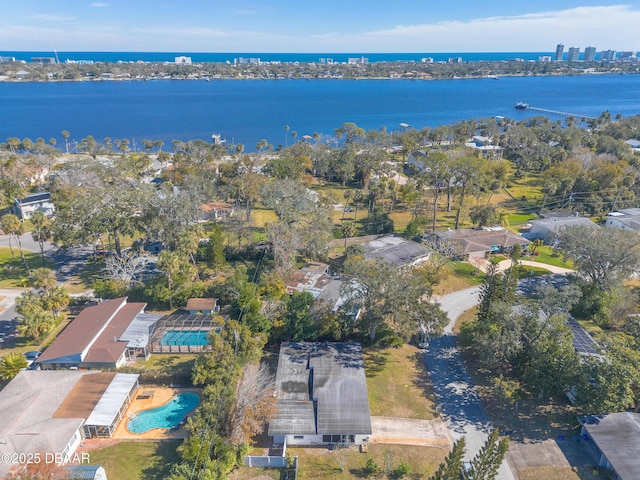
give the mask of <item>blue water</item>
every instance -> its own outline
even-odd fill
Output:
[[[2,51],[0,56],[10,57],[29,62],[34,57],[55,58],[56,53],[60,62],[86,60],[91,60],[95,62],[135,62],[139,61],[154,62],[173,62],[176,56],[186,56],[191,57],[193,62],[231,62],[238,57],[251,58],[259,58],[263,62],[319,62],[321,58],[331,59],[335,62],[346,62],[348,58],[365,57],[371,62],[394,61],[419,62],[422,58],[430,57],[437,61],[445,61],[453,57],[460,57],[465,61],[477,61],[482,60],[495,61],[508,60],[518,58],[525,60],[536,60],[545,55],[554,55],[554,52],[484,52],[418,53],[365,53],[361,52],[347,53],[269,53],[197,52],[193,53],[183,52],[88,52],[20,51]]]
[[[274,146],[291,144],[293,131],[297,132],[298,139],[316,132],[330,136],[345,122],[354,122],[367,130],[385,127],[389,130],[399,129],[399,123],[408,123],[417,128],[445,125],[468,119],[497,116],[519,119],[542,114],[534,111],[516,111],[513,107],[517,101],[527,102],[532,106],[587,116],[598,116],[604,111],[625,116],[640,114],[640,75],[588,75],[543,77],[503,77],[498,80],[484,79],[422,81],[400,80],[255,80],[110,82],[0,83],[0,142],[10,137],[56,139],[59,147],[63,145],[62,130],[69,130],[72,143],[90,135],[101,141],[106,137],[129,140],[132,147],[140,148],[142,139],[164,140],[166,150],[170,150],[172,140],[211,139],[211,133],[219,133],[231,143],[243,143],[246,151],[255,151],[255,144],[264,138]],[[565,116],[549,115],[554,121]],[[289,135],[285,133],[284,125],[290,126]]]
[[[140,434],[156,428],[171,428],[179,424],[186,416],[190,412],[196,408],[200,402],[200,396],[194,393],[188,392],[180,394],[167,403],[159,407],[153,409],[145,410],[136,414],[129,419],[127,426],[129,431],[136,434]]]
[[[165,333],[160,342],[160,345],[197,346],[209,345],[208,336],[210,332],[207,330],[198,330],[194,331],[186,330],[170,330]]]

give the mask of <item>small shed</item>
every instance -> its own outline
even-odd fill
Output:
[[[74,480],[107,480],[106,472],[103,466],[97,465],[79,465],[75,466],[69,467],[70,478]]]
[[[192,298],[188,300],[185,309],[190,315],[195,315],[199,314],[208,315],[219,312],[220,308],[217,304],[217,298]]]

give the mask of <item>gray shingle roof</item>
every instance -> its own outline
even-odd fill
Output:
[[[371,427],[368,394],[361,349],[358,343],[300,343],[288,342],[281,345],[276,382],[276,391],[278,396],[276,416],[270,420],[269,435],[282,434],[371,434]]]
[[[402,267],[414,264],[429,258],[431,251],[418,243],[393,235],[378,238],[362,245],[365,251],[365,257],[369,260],[381,260],[387,263],[398,267]]]
[[[640,413],[621,412],[607,415],[593,415],[580,417],[581,422],[599,449],[606,457],[615,471],[622,480],[636,480],[640,471],[640,445],[637,440],[640,436]]]

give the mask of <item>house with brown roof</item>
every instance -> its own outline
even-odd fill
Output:
[[[232,217],[235,211],[235,207],[233,204],[225,202],[209,202],[201,204],[201,221],[217,221],[221,219],[226,218]]]
[[[127,298],[123,297],[102,302],[96,305],[85,308],[60,334],[54,341],[38,358],[37,362],[42,369],[91,369],[118,368],[124,365],[127,360],[132,360],[138,357],[146,358],[149,354],[149,329],[162,316],[143,313],[146,303],[127,303]]]
[[[490,227],[488,228],[458,229],[432,233],[429,238],[437,249],[451,251],[455,250],[455,255],[465,259],[474,258],[484,258],[487,254],[496,253],[509,253],[517,243],[523,250],[527,249],[531,241],[507,229],[500,227]]]
[[[214,313],[219,312],[220,308],[217,304],[217,298],[189,298],[187,302],[185,309],[190,315],[195,315],[200,314],[209,315]]]

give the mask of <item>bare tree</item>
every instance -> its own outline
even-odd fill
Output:
[[[126,288],[130,288],[131,286],[145,269],[150,260],[146,256],[141,256],[136,253],[125,252],[119,255],[110,255],[105,258],[104,271],[104,279],[119,280],[126,284]]]
[[[245,367],[243,377],[236,396],[237,401],[231,416],[231,442],[237,445],[249,441],[251,437],[263,431],[265,423],[275,414],[274,379],[266,364],[260,364],[249,364]]]

